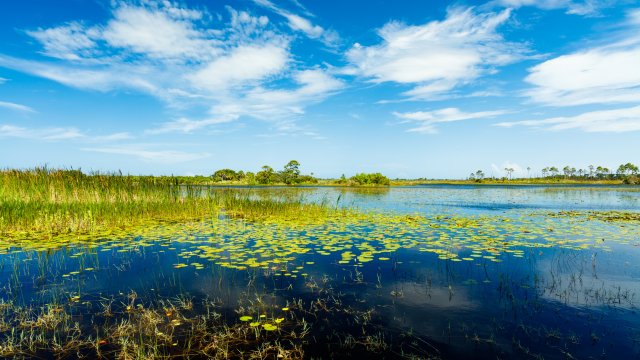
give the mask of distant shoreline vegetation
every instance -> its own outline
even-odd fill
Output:
[[[589,165],[587,169],[578,169],[568,165],[560,169],[556,165],[543,168],[538,176],[532,176],[532,168],[526,167],[527,175],[520,177],[514,177],[515,168],[504,168],[504,176],[486,176],[483,170],[474,171],[465,179],[429,179],[425,178],[411,179],[391,179],[380,173],[358,173],[350,177],[343,175],[337,179],[323,179],[315,177],[313,173],[306,175],[300,173],[300,162],[292,160],[280,171],[275,171],[271,166],[265,165],[256,173],[248,171],[225,169],[216,170],[211,176],[177,177],[182,184],[221,185],[245,185],[249,186],[290,185],[341,186],[361,187],[392,186],[407,186],[425,184],[506,184],[510,185],[519,184],[592,184],[615,185],[619,184],[640,185],[640,172],[637,166],[631,163],[621,164],[615,172],[606,167]]]
[[[255,173],[250,171],[236,170],[226,168],[217,170],[209,177],[196,177],[192,180],[199,181],[204,185],[208,184],[243,185],[324,185],[347,186],[391,186],[391,181],[387,177],[380,173],[359,173],[349,178],[343,174],[339,179],[320,179],[315,177],[313,173],[307,174],[302,174],[300,170],[301,164],[295,160],[291,160],[279,171],[274,170],[271,166],[267,165],[262,166],[261,170]],[[186,184],[195,184],[187,177],[179,177]]]
[[[210,175],[171,176],[162,175],[158,176],[148,175],[125,175],[120,172],[114,173],[103,173],[97,172],[85,173],[80,170],[68,169],[49,169],[45,167],[21,170],[17,169],[10,169],[0,170],[0,174],[38,172],[58,173],[62,172],[91,177],[118,176],[132,180],[138,179],[144,182],[151,181],[156,184],[174,185],[245,186],[297,186],[374,187],[403,186],[438,184],[489,184],[494,185],[561,184],[640,185],[640,172],[639,167],[631,163],[622,164],[614,171],[602,166],[590,166],[586,169],[577,169],[571,166],[565,166],[561,170],[557,167],[551,166],[541,169],[539,174],[533,175],[530,167],[526,167],[527,175],[519,177],[512,176],[516,169],[510,168],[504,168],[504,176],[487,176],[483,170],[477,170],[464,179],[447,179],[427,178],[405,179],[396,178],[391,179],[381,173],[357,173],[349,178],[344,174],[339,178],[317,178],[312,171],[310,174],[302,174],[300,170],[301,164],[295,160],[291,160],[279,171],[268,165],[262,166],[260,170],[255,172],[225,168],[216,170]]]
[[[527,177],[513,178],[512,175],[516,169],[508,167],[504,169],[506,176],[500,177],[486,177],[483,170],[479,170],[471,173],[467,179],[461,182],[500,184],[498,183],[518,183],[541,184],[574,184],[578,183],[597,184],[619,184],[636,185],[640,184],[640,172],[639,167],[631,163],[626,163],[619,166],[614,173],[607,167],[589,165],[587,169],[577,169],[569,164],[561,169],[555,166],[551,166],[541,169],[541,176],[531,177],[531,168],[527,166]]]

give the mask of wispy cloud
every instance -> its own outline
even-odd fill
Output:
[[[35,128],[29,128],[7,124],[0,124],[0,137],[10,137],[37,140],[46,141],[80,140],[93,143],[98,142],[111,142],[123,140],[132,139],[132,135],[126,132],[117,133],[105,135],[89,135],[73,127],[57,127]]]
[[[436,124],[476,119],[491,118],[508,113],[503,110],[475,112],[464,112],[456,108],[445,108],[440,110],[400,113],[395,111],[394,115],[399,118],[405,120],[402,122],[418,125],[406,131],[430,134],[434,134],[438,132]]]
[[[10,102],[0,101],[0,108],[4,108],[16,111],[17,111],[32,113],[36,111],[31,107],[15,103]]]
[[[535,7],[546,10],[565,9],[567,14],[571,14],[589,16],[597,15],[602,8],[613,5],[616,2],[612,0],[560,0],[497,0],[490,3],[508,7],[516,8],[528,6]]]
[[[327,46],[332,47],[336,47],[340,41],[339,36],[336,31],[325,29],[318,25],[314,24],[307,18],[293,13],[278,6],[269,0],[252,0],[258,5],[266,8],[287,19],[288,25],[292,30],[301,32],[310,38],[322,41]],[[310,13],[303,8],[308,16]],[[300,3],[295,2],[300,6]]]
[[[497,67],[508,64],[522,58],[527,49],[522,45],[505,41],[496,29],[510,17],[510,10],[505,10],[498,13],[477,13],[471,8],[456,8],[449,9],[446,19],[413,26],[394,21],[387,24],[377,32],[383,41],[378,45],[366,46],[356,43],[346,54],[351,65],[344,71],[349,74],[362,76],[373,82],[393,82],[415,86],[403,94],[414,99],[433,99],[481,76],[495,71]]]
[[[550,59],[529,69],[530,74],[524,80],[534,87],[524,92],[533,102],[554,106],[570,106],[588,104],[636,103],[640,101],[640,73],[638,69],[640,62],[640,17],[638,10],[629,14],[626,27],[619,39],[602,46],[592,47]]]
[[[194,120],[186,118],[182,118],[172,121],[163,123],[160,127],[153,129],[148,129],[145,133],[152,134],[157,134],[177,132],[190,133],[212,125],[222,124],[234,121],[239,117],[235,115],[225,117],[205,119],[203,120]]]
[[[78,130],[74,128],[55,128],[33,129],[5,124],[0,126],[0,137],[11,137],[49,141],[54,141],[74,139],[81,138],[85,136]]]
[[[607,132],[616,133],[636,131],[640,131],[640,106],[616,109],[612,110],[603,110],[587,112],[575,116],[563,117],[555,117],[537,120],[530,120],[510,122],[503,122],[495,124],[497,126],[510,128],[516,126],[523,126],[541,129],[551,131],[560,131],[573,129],[588,132]]]
[[[90,137],[92,141],[97,142],[111,142],[134,139],[134,136],[127,132],[118,132],[120,133],[107,134],[109,135],[92,136]]]
[[[127,146],[109,147],[87,148],[80,149],[83,151],[119,155],[132,156],[144,161],[166,163],[175,163],[192,161],[209,157],[212,155],[208,153],[193,153],[175,150],[152,150],[146,149],[138,145],[125,145]]]

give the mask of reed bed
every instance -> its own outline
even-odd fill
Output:
[[[277,196],[258,198],[250,190],[240,191],[228,191],[199,186],[182,186],[176,177],[131,176],[119,174],[85,174],[76,170],[55,170],[44,168],[37,168],[28,170],[0,170],[0,235],[7,237],[43,235],[54,236],[69,234],[87,234],[112,230],[121,230],[155,222],[169,221],[173,222],[218,217],[222,212],[231,216],[252,220],[271,219],[275,217],[282,219],[316,219],[328,216],[331,209],[322,204],[305,204],[301,197],[295,198]]]

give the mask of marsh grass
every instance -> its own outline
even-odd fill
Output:
[[[76,170],[55,170],[44,168],[37,168],[28,170],[0,170],[0,236],[12,238],[47,237],[101,233],[117,230],[124,230],[159,222],[178,222],[216,217],[222,212],[230,216],[252,220],[277,219],[289,221],[319,219],[330,215],[331,210],[323,204],[306,204],[301,197],[295,198],[276,195],[265,198],[258,198],[250,191],[227,191],[208,187],[180,185],[179,177],[126,176],[119,174],[94,174],[88,175]]]
[[[152,220],[180,220],[206,216],[215,212],[216,207],[212,198],[199,194],[191,188],[178,186],[171,178],[161,179],[150,177],[123,176],[116,174],[102,174],[86,175],[78,171],[70,170],[51,170],[44,168],[23,171],[9,170],[0,172],[0,227],[5,235],[19,233],[44,233],[54,236],[59,234],[86,233],[109,229],[120,229],[142,224]]]

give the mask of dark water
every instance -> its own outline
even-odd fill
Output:
[[[68,308],[84,333],[92,334],[104,323],[131,316],[126,307],[157,308],[187,300],[194,305],[187,311],[194,315],[207,311],[202,304],[213,304],[225,324],[243,324],[238,317],[265,313],[270,318],[285,318],[277,332],[263,332],[262,339],[276,340],[288,331],[300,331],[304,318],[310,329],[299,342],[306,358],[346,358],[356,356],[380,358],[509,359],[640,359],[640,225],[636,222],[608,222],[576,216],[549,216],[560,211],[639,210],[640,192],[633,188],[605,187],[521,187],[425,186],[382,190],[352,190],[324,188],[297,190],[279,189],[313,201],[374,211],[382,216],[417,213],[426,217],[426,223],[410,224],[411,218],[400,221],[385,217],[373,222],[347,220],[342,224],[290,228],[281,224],[264,225],[244,224],[228,219],[184,226],[162,227],[124,239],[107,239],[90,243],[51,244],[37,248],[6,244],[0,254],[0,296],[4,302],[37,309],[53,303]],[[97,315],[110,302],[116,315],[108,319]],[[255,196],[266,196],[267,189],[255,189]],[[55,352],[39,351],[40,356],[55,357]]]

